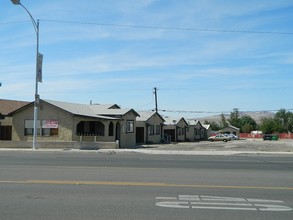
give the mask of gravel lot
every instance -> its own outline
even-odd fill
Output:
[[[244,140],[238,140],[226,142],[211,142],[207,141],[197,142],[185,142],[172,144],[152,145],[143,145],[139,147],[147,149],[151,148],[153,150],[174,150],[197,151],[247,151],[252,152],[250,151],[263,152],[293,152],[293,140],[288,140],[268,141],[264,141],[261,139],[248,139]]]

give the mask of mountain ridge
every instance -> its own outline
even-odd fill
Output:
[[[246,116],[246,115],[251,117],[252,118],[257,122],[255,123],[260,123],[262,118],[273,118],[275,114],[276,113],[274,113],[267,111],[248,111],[250,112],[242,111],[244,112],[239,112],[240,117]],[[217,115],[215,115],[199,118],[196,119],[203,123],[206,121],[215,122],[217,122],[217,123],[221,121],[221,114]],[[230,114],[224,114],[225,118],[228,119],[230,118]]]

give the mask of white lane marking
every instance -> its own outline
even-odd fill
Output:
[[[258,202],[262,202],[267,203],[265,202],[270,203],[284,203],[284,201],[278,200],[269,200],[255,199],[248,199],[246,200],[253,203]]]
[[[175,200],[178,198],[176,197],[156,197],[157,200]]]
[[[255,208],[251,208],[235,207],[221,207],[213,206],[215,207],[211,206],[204,206],[196,207],[198,206],[194,206],[191,208],[198,209],[207,209],[222,210],[236,210],[251,211],[257,211],[257,209]]]
[[[179,200],[196,201],[200,201],[200,197],[197,195],[180,195],[178,196]]]
[[[258,211],[292,211],[293,209],[290,207],[284,205],[286,205],[284,201],[280,200],[253,199],[249,198],[220,197],[217,196],[192,195],[179,195],[176,197],[156,197],[156,200],[162,200],[156,203],[157,206],[171,208],[182,208],[186,209],[190,208],[195,209],[210,209],[235,210]]]
[[[247,206],[251,207],[253,206],[252,204],[244,203],[223,203],[209,202],[210,203],[204,202],[191,202],[191,205],[212,205],[227,206]]]
[[[292,208],[287,206],[274,205],[266,204],[254,204],[255,206],[266,207],[264,208],[258,208],[258,210],[263,211],[292,211]]]
[[[248,201],[244,198],[241,198],[227,197],[210,196],[209,196],[200,196],[201,200],[206,201],[223,201],[238,202],[245,202]]]
[[[174,208],[187,208],[188,210],[189,206],[189,203],[187,202],[182,202],[178,201],[172,202],[165,201],[167,202],[157,202],[156,205],[161,207]]]

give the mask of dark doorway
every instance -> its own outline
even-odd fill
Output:
[[[136,130],[136,143],[144,143],[144,127],[137,127]]]
[[[166,134],[170,136],[171,136],[171,140],[172,142],[176,142],[176,134],[175,129],[165,129],[164,132]]]
[[[0,126],[0,140],[12,140],[12,126]]]
[[[119,143],[119,149],[120,147],[121,130],[121,126],[119,122],[117,122],[116,127],[116,131],[115,140],[117,141],[118,139]]]

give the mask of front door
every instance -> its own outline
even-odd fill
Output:
[[[144,135],[145,131],[144,133],[144,127],[136,127],[136,143],[144,143]]]

